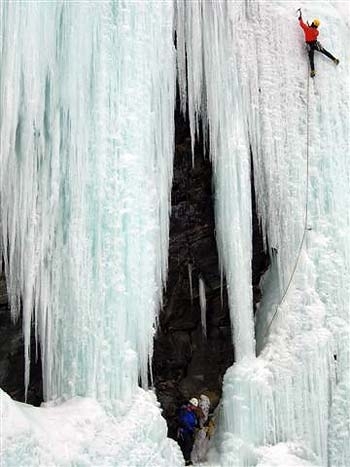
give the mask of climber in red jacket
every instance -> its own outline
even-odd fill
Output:
[[[332,60],[337,66],[339,64],[339,60],[326,50],[322,46],[317,40],[319,34],[318,27],[320,25],[320,21],[318,19],[314,19],[311,25],[306,24],[303,22],[301,9],[299,9],[299,23],[304,32],[305,37],[305,41],[307,45],[311,71],[309,76],[313,77],[315,76],[314,57],[314,51],[316,50],[322,53]]]

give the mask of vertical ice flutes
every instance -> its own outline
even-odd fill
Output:
[[[28,381],[30,333],[34,331],[40,339],[43,366],[45,399],[85,395],[109,400],[128,396],[137,386],[139,373],[143,384],[147,385],[149,359],[152,353],[153,330],[167,268],[168,224],[173,155],[175,79],[175,51],[173,41],[173,7],[171,3],[97,2],[82,3],[58,1],[52,2],[2,2],[0,6],[1,47],[1,197],[2,245],[12,310],[15,318],[22,308],[26,358],[26,385]]]
[[[289,2],[199,1],[185,2],[177,0],[178,72],[184,110],[187,97],[192,139],[202,123],[202,134],[207,135],[214,171],[217,237],[219,252],[227,280],[236,362],[226,375],[223,390],[223,407],[217,444],[222,465],[265,465],[282,453],[281,465],[289,465],[293,458],[303,465],[346,465],[349,461],[349,398],[346,394],[349,371],[350,308],[349,283],[350,186],[349,181],[349,105],[348,67],[342,71],[321,56],[315,57],[319,72],[316,81],[308,80],[308,61],[294,7]],[[271,267],[262,280],[263,297],[255,322],[258,358],[254,359],[254,339],[251,296],[251,252],[250,151],[253,165],[257,206],[266,248],[270,251]],[[322,16],[322,44],[346,60],[349,29],[337,4],[314,2],[312,10],[303,12],[305,16]],[[337,438],[334,426],[340,427]]]

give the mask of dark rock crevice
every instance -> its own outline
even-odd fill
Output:
[[[178,111],[175,116],[176,126],[175,143],[174,174],[172,192],[172,210],[170,222],[169,257],[168,279],[163,306],[159,318],[159,327],[154,344],[153,371],[154,381],[158,399],[163,409],[163,414],[168,423],[169,436],[176,438],[178,407],[189,398],[204,393],[210,397],[214,408],[218,403],[221,396],[222,381],[225,371],[233,362],[233,351],[226,285],[221,283],[215,232],[212,185],[212,168],[209,159],[204,157],[202,143],[196,144],[194,158],[194,166],[192,166],[191,140],[188,125]],[[202,329],[199,293],[199,279],[205,284],[207,335],[205,336]]]

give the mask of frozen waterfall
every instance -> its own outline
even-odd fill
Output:
[[[201,319],[202,333],[204,338],[206,339],[207,335],[207,322],[206,317],[207,309],[206,300],[205,283],[202,277],[199,277],[199,287],[198,285],[199,292],[199,296],[201,315]]]
[[[173,157],[175,78],[175,52],[173,44],[172,5],[74,3],[58,2],[50,6],[44,3],[1,3],[2,50],[1,55],[1,197],[2,241],[13,315],[17,316],[22,303],[26,346],[26,385],[28,381],[29,342],[32,322],[41,343],[43,366],[45,399],[81,395],[109,399],[124,397],[135,389],[140,372],[143,384],[147,386],[148,361],[152,353],[153,328],[167,271],[168,220]]]
[[[29,376],[29,345],[31,332],[35,332],[41,347],[45,400],[57,402],[78,396],[94,398],[95,402],[75,400],[65,405],[37,409],[14,404],[1,392],[1,465],[115,465],[144,466],[147,459],[157,465],[181,464],[181,455],[176,443],[166,438],[166,424],[152,396],[138,392],[138,378],[148,387],[148,367],[152,352],[154,328],[167,272],[168,225],[173,161],[176,66],[173,38],[173,5],[168,2],[56,2],[0,2],[0,53],[1,241],[13,318],[22,310],[26,365],[26,386]]]
[[[208,458],[209,465],[236,466],[347,466],[350,462],[350,209],[350,162],[349,10],[345,3],[334,1],[310,1],[303,11],[305,19],[321,17],[321,43],[340,58],[339,66],[316,54],[317,79],[309,80],[302,32],[295,17],[299,4],[292,1],[208,0],[72,2],[40,2],[0,2],[0,199],[1,241],[13,317],[22,312],[26,354],[26,385],[29,377],[29,345],[31,332],[35,332],[41,347],[46,405],[40,409],[17,403],[0,391],[1,453],[6,465],[39,465],[178,466],[183,461],[175,443],[166,438],[166,426],[152,392],[138,388],[139,381],[147,389],[154,329],[167,273],[168,222],[173,159],[175,91],[178,80],[182,109],[189,117],[193,145],[200,132],[207,143],[213,167],[216,231],[221,267],[226,277],[236,361],[225,375],[217,432]],[[258,213],[271,264],[261,281],[263,298],[253,319],[251,272],[252,249],[251,174],[253,169]],[[191,264],[187,270],[193,286]]]

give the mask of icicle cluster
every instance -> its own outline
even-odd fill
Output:
[[[301,31],[288,2],[194,0],[167,2],[66,2],[42,3],[4,2],[0,4],[0,55],[1,243],[14,319],[22,309],[27,362],[26,380],[28,384],[29,343],[32,323],[41,345],[45,398],[91,395],[101,400],[127,397],[135,388],[139,374],[145,384],[152,346],[153,326],[166,274],[169,202],[172,171],[175,64],[173,41],[173,10],[176,5],[177,70],[183,112],[188,111],[193,142],[201,130],[213,161],[217,239],[222,271],[226,276],[237,364],[225,374],[222,415],[217,438],[222,465],[257,465],[264,445],[281,445],[303,461],[325,466],[349,464],[350,272],[350,236],[349,101],[347,75],[323,59],[316,62],[321,71],[316,81],[307,83],[308,70]],[[254,360],[255,345],[252,312],[251,273],[251,156],[253,164],[258,213],[273,265],[262,281],[263,297],[255,323],[260,355]],[[313,2],[312,16],[322,13],[327,47],[345,57],[350,32],[332,2]],[[293,274],[293,281],[272,325],[271,320]]]
[[[173,40],[173,7],[170,3],[97,2],[79,3],[58,1],[53,3],[2,2],[0,6],[1,54],[0,114],[1,126],[1,238],[13,318],[22,310],[26,360],[26,385],[29,377],[29,347],[32,325],[40,341],[44,375],[44,394],[46,399],[79,394],[96,396],[101,400],[126,396],[136,385],[140,373],[143,384],[147,384],[148,360],[152,352],[153,328],[167,269],[168,223],[173,154],[175,78],[175,54]]]
[[[349,373],[350,301],[348,286],[350,278],[349,236],[350,232],[349,149],[349,95],[344,75],[337,72],[331,63],[316,57],[316,63],[323,71],[318,80],[307,83],[308,64],[303,45],[303,35],[286,2],[200,1],[184,2],[177,0],[177,31],[179,81],[184,103],[187,94],[192,138],[197,134],[202,119],[204,136],[208,135],[214,170],[217,237],[221,261],[227,278],[237,364],[225,376],[222,418],[218,440],[222,463],[226,465],[256,465],[261,455],[259,445],[285,443],[301,460],[322,465],[343,465],[349,462],[349,402],[346,379]],[[243,358],[252,355],[254,342],[251,321],[250,264],[251,259],[249,149],[252,156],[258,212],[267,249],[272,259],[272,264],[262,283],[263,299],[258,312],[256,330],[260,354],[257,360]],[[325,26],[322,32],[328,40],[328,48],[343,57],[349,31],[333,5],[314,2],[312,15],[323,15]],[[340,428],[338,440],[331,423]],[[271,327],[269,326],[277,308],[278,312]],[[337,86],[329,85],[335,79]]]
[[[221,265],[226,275],[236,359],[254,355],[255,344],[253,330],[251,280],[251,204],[250,181],[250,156],[247,130],[243,119],[236,59],[236,48],[233,34],[231,13],[236,12],[236,6],[228,2],[205,1],[197,0],[189,2],[177,0],[177,18],[176,23],[178,63],[178,78],[183,109],[185,112],[187,99],[192,142],[194,143],[201,121],[204,140],[208,134],[214,176],[216,228],[218,248]]]

